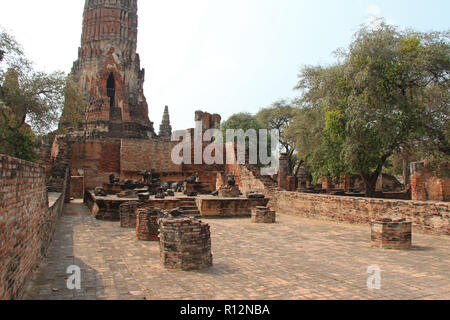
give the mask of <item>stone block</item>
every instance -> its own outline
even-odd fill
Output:
[[[404,219],[393,219],[387,218],[385,219],[379,219],[372,222],[371,227],[371,243],[372,247],[375,247],[385,249],[404,250],[412,248],[412,223],[408,222]]]
[[[119,206],[120,218],[121,227],[124,228],[136,228],[136,224],[137,220],[136,215],[137,208],[138,208],[140,204],[139,202],[131,201],[132,202],[127,202],[122,204]]]
[[[259,207],[254,208],[252,211],[252,222],[255,223],[276,223],[276,213],[268,208],[259,206]]]

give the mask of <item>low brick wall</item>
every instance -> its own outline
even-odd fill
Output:
[[[367,224],[376,219],[395,215],[412,222],[415,230],[424,233],[440,235],[450,235],[450,203],[440,202],[428,202],[380,199],[359,198],[335,196],[310,194],[292,192],[276,191],[271,197],[270,207],[280,213],[296,215],[312,218],[353,223],[358,224]]]
[[[19,299],[22,293],[24,286],[32,271],[39,263],[49,245],[59,217],[63,209],[68,177],[67,170],[65,182],[62,188],[62,193],[52,193],[49,199],[46,187],[46,177],[44,167],[36,164],[0,155],[0,300]]]

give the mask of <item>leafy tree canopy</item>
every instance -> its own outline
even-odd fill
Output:
[[[264,128],[271,130],[278,130],[280,134],[279,142],[288,156],[288,169],[292,172],[294,165],[295,165],[293,157],[296,150],[296,138],[290,134],[290,129],[294,122],[295,115],[297,114],[298,109],[293,101],[289,101],[284,99],[281,99],[272,104],[272,107],[261,109],[256,116],[259,121],[263,124]]]
[[[54,129],[59,117],[64,100],[63,91],[65,84],[65,75],[61,72],[47,73],[34,70],[31,62],[26,58],[22,49],[13,37],[0,30],[0,146],[1,152],[30,160],[34,157],[30,152],[33,148],[35,134],[44,134]]]
[[[420,33],[411,31],[401,31],[382,22],[376,30],[364,26],[358,31],[348,49],[337,51],[339,63],[329,67],[306,67],[301,71],[297,88],[304,92],[299,101],[302,107],[293,127],[301,155],[310,161],[317,175],[339,177],[346,174],[360,174],[365,182],[367,196],[372,195],[375,189],[376,180],[390,157],[404,148],[413,145],[420,145],[428,152],[438,152],[449,155],[449,124],[448,93],[450,61],[449,32]],[[308,128],[308,119],[313,121]]]

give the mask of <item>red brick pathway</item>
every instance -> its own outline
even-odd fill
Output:
[[[80,203],[72,203],[66,207],[65,213],[60,222],[48,255],[28,285],[25,299],[234,299],[266,300],[321,299],[450,299],[450,237],[443,237],[414,234],[412,251],[389,251],[370,248],[370,227],[319,221],[284,215],[279,215],[277,224],[270,225],[252,224],[249,219],[204,220],[211,225],[214,260],[214,268],[200,272],[169,271],[162,268],[159,262],[159,243],[137,242],[134,229],[120,229],[119,223],[97,221],[91,217],[86,207]],[[66,268],[71,265],[78,265],[82,270],[82,290],[71,291],[66,288]],[[374,265],[381,267],[381,290],[367,290],[367,268]]]

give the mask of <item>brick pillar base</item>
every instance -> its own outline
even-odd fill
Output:
[[[252,210],[252,222],[255,223],[275,223],[276,221],[276,215],[275,211],[271,211],[269,208],[265,207],[257,207]]]
[[[211,251],[211,241],[210,226],[197,220],[190,218],[171,218],[160,220],[160,255],[161,263],[166,269],[194,270],[200,270],[208,268],[213,265],[213,259]]]
[[[137,222],[136,213],[137,209],[140,204],[139,202],[131,201],[132,202],[127,202],[120,205],[119,209],[120,215],[121,228],[136,228],[136,220]]]
[[[138,240],[143,241],[159,241],[159,227],[157,222],[159,215],[160,211],[152,207],[145,208],[141,208],[137,209],[137,214],[136,228],[137,236]]]
[[[380,219],[372,222],[371,231],[371,241],[372,247],[387,249],[402,250],[410,249],[412,246],[412,222],[407,222],[403,219]]]

